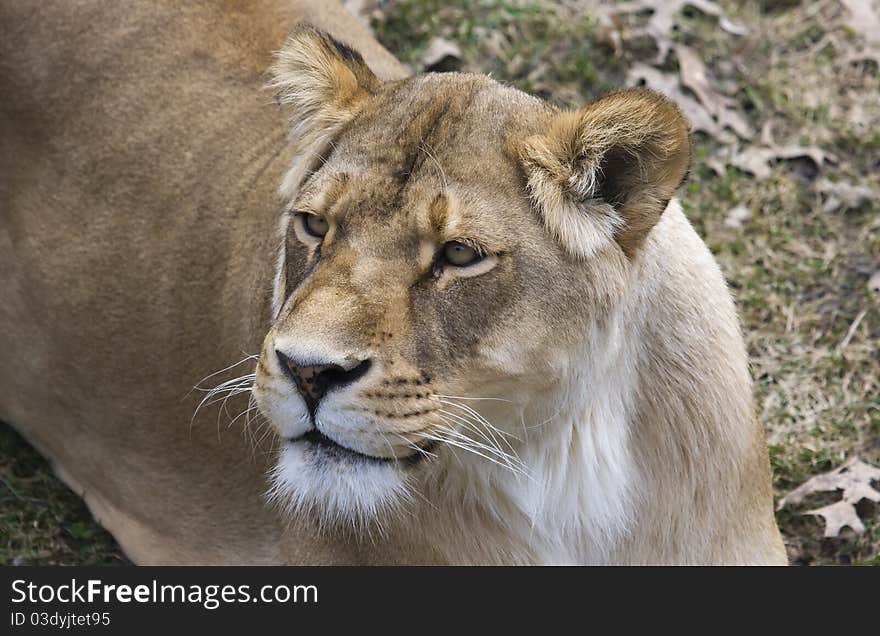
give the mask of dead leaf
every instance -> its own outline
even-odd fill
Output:
[[[874,502],[880,502],[880,492],[871,486],[871,481],[880,481],[880,469],[861,461],[857,458],[852,458],[843,465],[829,472],[811,478],[779,501],[777,509],[802,503],[807,496],[821,492],[843,491],[841,500],[833,504],[805,512],[810,515],[821,516],[826,524],[824,535],[827,538],[837,537],[844,526],[848,526],[857,534],[862,534],[865,530],[864,525],[858,516],[855,505],[864,498]]]
[[[768,147],[750,146],[743,151],[735,154],[730,158],[729,164],[760,179],[770,176],[772,170],[771,164],[780,159],[787,160],[804,157],[809,158],[818,169],[822,169],[826,162],[836,163],[835,156],[815,146],[808,146],[790,145]]]
[[[722,15],[721,10],[715,3],[708,0],[670,0],[666,1],[648,0],[635,0],[627,2],[622,2],[608,6],[601,5],[594,6],[594,14],[602,17],[605,24],[617,24],[616,16],[631,14],[651,13],[649,20],[643,28],[631,30],[628,35],[634,38],[646,36],[654,41],[658,50],[654,63],[661,64],[665,59],[673,44],[672,34],[676,16],[686,6],[695,9],[708,16],[718,17]]]
[[[815,186],[816,191],[822,195],[824,200],[822,211],[828,213],[833,213],[839,210],[851,210],[859,208],[862,204],[877,198],[874,190],[866,186],[858,186],[843,182],[832,182],[826,179],[822,179]]]
[[[430,41],[427,47],[420,57],[420,61],[425,71],[444,71],[457,70],[461,65],[462,54],[460,49],[456,43],[450,40],[439,37],[434,37]]]
[[[868,281],[868,287],[872,292],[876,293],[880,293],[880,269],[871,275]]]
[[[754,132],[744,116],[738,112],[735,100],[723,95],[714,89],[708,78],[706,67],[695,52],[690,48],[683,45],[675,45],[675,51],[679,62],[681,83],[693,92],[712,117],[721,127],[730,127],[740,138],[749,139],[754,136]]]
[[[839,0],[845,9],[846,18],[844,22],[846,26],[861,37],[862,43],[858,50],[847,54],[845,60],[848,64],[872,61],[880,67],[880,2],[873,0]]]
[[[631,66],[627,78],[630,85],[643,83],[666,94],[680,106],[690,121],[694,130],[703,132],[724,142],[733,140],[722,131],[729,129],[742,139],[747,140],[753,137],[754,131],[745,117],[739,110],[736,101],[720,92],[709,76],[705,65],[697,54],[688,46],[675,43],[673,38],[676,19],[683,8],[688,7],[706,15],[724,19],[723,26],[728,32],[747,33],[746,27],[733,23],[724,16],[716,3],[709,0],[631,0],[627,2],[611,3],[594,0],[586,0],[585,4],[618,50],[622,49],[620,40],[647,37],[655,43],[658,52],[651,65],[636,63]],[[651,66],[662,64],[671,50],[675,50],[680,69],[680,79]],[[621,16],[651,14],[644,27],[628,29]]]
[[[868,45],[880,45],[880,10],[877,6],[878,3],[871,0],[840,0],[841,4],[846,8],[849,14],[849,19],[846,24],[854,31],[863,37]]]
[[[727,33],[738,36],[743,36],[747,35],[751,32],[748,27],[742,24],[731,21],[730,19],[723,15],[719,19],[719,25],[721,29]]]
[[[804,513],[805,514],[822,517],[825,522],[825,527],[823,535],[826,538],[833,538],[838,537],[843,527],[848,526],[857,534],[862,534],[865,530],[863,523],[857,514],[855,507],[847,502],[841,500],[833,504],[814,510]]]

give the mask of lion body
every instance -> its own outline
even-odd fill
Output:
[[[272,55],[295,24],[305,19],[355,46],[381,80],[403,80],[405,70],[335,3],[277,1],[239,7],[200,1],[183,12],[172,3],[93,4],[89,10],[63,3],[3,2],[0,77],[4,100],[0,118],[0,346],[7,362],[0,370],[0,415],[37,447],[137,563],[783,563],[786,559],[772,513],[768,463],[762,432],[754,419],[746,358],[732,301],[716,264],[673,200],[644,241],[623,286],[607,292],[619,299],[599,323],[587,322],[579,361],[565,381],[541,388],[519,414],[525,420],[569,433],[542,437],[519,450],[539,480],[505,480],[500,468],[464,461],[458,473],[427,467],[423,496],[431,502],[369,540],[321,531],[307,514],[283,520],[263,501],[270,458],[254,451],[247,440],[204,412],[190,424],[197,398],[186,393],[201,377],[261,348],[281,308],[277,260],[278,187],[287,175],[285,197],[296,196],[285,122],[263,89]],[[516,364],[493,351],[498,368]],[[507,173],[487,171],[487,179],[501,180]]]

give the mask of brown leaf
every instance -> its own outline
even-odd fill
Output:
[[[738,112],[735,100],[721,94],[713,87],[708,78],[706,67],[695,52],[689,47],[682,45],[675,45],[675,51],[679,61],[681,83],[693,92],[712,117],[723,127],[730,127],[740,138],[749,139],[754,136],[754,132],[744,116]]]
[[[845,61],[849,63],[872,61],[880,67],[880,2],[876,0],[839,0],[845,9],[845,17],[844,22],[846,26],[861,37],[861,45],[856,45],[859,50],[846,54]]]
[[[634,0],[618,3],[608,3],[597,0],[587,0],[586,5],[615,44],[615,48],[620,49],[622,34],[628,38],[647,37],[655,43],[658,52],[652,64],[662,64],[671,50],[675,50],[680,69],[680,79],[664,73],[650,65],[639,63],[632,65],[628,73],[628,84],[644,83],[674,100],[683,110],[696,131],[700,131],[726,142],[732,140],[722,132],[727,128],[746,141],[754,136],[754,131],[745,117],[739,110],[736,101],[720,92],[713,83],[702,60],[689,46],[675,43],[673,37],[676,18],[683,7],[689,7],[707,15],[725,20],[721,26],[730,32],[743,33],[748,32],[745,26],[732,23],[724,17],[716,3],[708,0]],[[628,30],[620,16],[651,13],[644,27]]]
[[[672,35],[676,16],[683,7],[687,6],[697,10],[706,15],[717,17],[722,15],[719,7],[709,0],[635,0],[628,2],[623,2],[607,6],[598,5],[594,7],[595,14],[604,18],[604,22],[614,22],[614,17],[627,14],[652,13],[644,28],[631,31],[631,37],[647,36],[654,40],[658,50],[654,63],[661,64],[665,59],[673,44]]]
[[[843,182],[832,182],[826,179],[822,179],[815,186],[816,191],[823,195],[824,201],[822,211],[828,213],[832,213],[841,209],[846,210],[858,209],[863,203],[877,198],[874,190],[866,186],[858,186]]]
[[[880,269],[871,275],[868,282],[868,287],[872,292],[876,293],[880,293]]]
[[[865,528],[856,511],[855,504],[864,499],[880,503],[880,492],[872,487],[871,481],[880,481],[880,469],[861,461],[857,458],[852,458],[843,465],[824,474],[812,477],[779,501],[777,510],[789,505],[802,503],[807,496],[820,492],[843,491],[841,500],[833,504],[809,511],[803,514],[821,516],[826,522],[825,537],[837,537],[844,526],[848,526],[858,534],[864,533]]]
[[[728,34],[739,36],[744,36],[750,34],[750,29],[746,26],[740,23],[735,22],[722,15],[719,19],[719,27]]]
[[[807,157],[815,164],[818,169],[822,169],[826,162],[836,162],[835,156],[815,146],[788,145],[767,147],[751,146],[733,156],[730,160],[730,164],[761,179],[768,177],[771,173],[771,163],[780,159],[793,159],[803,157]]]
[[[825,527],[823,536],[826,538],[833,538],[838,537],[843,527],[848,526],[857,534],[862,534],[865,528],[861,520],[858,516],[855,507],[850,503],[841,500],[833,504],[804,513],[805,514],[822,517],[825,522]]]
[[[862,36],[868,45],[880,45],[880,10],[877,5],[878,3],[872,0],[840,0],[841,4],[846,8],[849,14],[849,19],[846,24],[854,31]]]

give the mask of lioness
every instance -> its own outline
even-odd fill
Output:
[[[430,74],[412,77],[341,8],[328,2],[192,3],[6,2],[0,29],[0,198],[0,325],[0,414],[39,448],[137,563],[680,563],[785,563],[785,553],[773,518],[768,460],[762,432],[753,415],[750,380],[734,307],[718,267],[673,198],[691,158],[688,126],[673,103],[647,90],[616,91],[574,111],[564,111],[480,75]],[[210,407],[190,420],[201,396],[187,392],[210,373],[208,399],[252,397],[243,420],[260,411],[275,438],[273,453],[255,452],[245,436],[219,431]]]

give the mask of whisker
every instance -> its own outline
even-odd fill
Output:
[[[242,386],[234,387],[212,396],[210,400],[206,402],[204,406],[207,407],[220,402],[224,402],[229,399],[229,398],[242,393],[246,393],[251,391],[251,387]]]
[[[257,409],[257,406],[250,406],[250,400],[248,405],[245,409],[229,421],[227,425],[227,429],[231,428],[234,423],[241,418],[245,416],[245,424],[248,420],[248,415],[252,412]]]
[[[518,457],[514,458],[497,447],[481,443],[466,435],[447,426],[439,425],[434,429],[447,434],[445,435],[454,437],[454,441],[469,447],[487,452],[499,458],[504,464],[510,470],[524,474],[527,472],[527,467]],[[448,424],[454,424],[447,419],[440,417]],[[490,457],[487,459],[494,459]]]
[[[472,430],[481,436],[488,443],[497,446],[497,440],[491,438],[470,420],[459,415],[439,408],[437,411],[447,424],[456,422]],[[445,416],[453,419],[453,422],[450,422],[442,417]]]
[[[444,422],[452,426],[458,424],[479,434],[486,442],[486,444],[473,439],[471,436],[464,435],[468,440],[490,451],[503,458],[507,458],[508,454],[498,445],[497,439],[490,438],[472,422],[461,417],[441,410],[438,415]],[[449,420],[447,416],[456,419]],[[461,431],[455,432],[461,435]],[[446,412],[446,416],[442,415]]]
[[[542,422],[538,424],[530,425],[524,425],[524,428],[529,429],[534,429],[542,427],[550,423],[554,419],[558,416],[562,409],[561,405],[555,413]]]
[[[470,445],[461,443],[456,440],[431,434],[421,434],[418,436],[431,440],[448,444],[479,456],[502,468],[509,470],[515,473],[524,474],[518,470],[491,457],[482,453],[477,449]]]
[[[466,405],[460,404],[447,400],[439,399],[440,402],[460,409],[470,414],[476,418],[482,423],[486,425],[487,427],[505,437],[509,437],[518,441],[523,442],[513,434],[500,430],[489,422],[486,418],[470,407]]]
[[[267,436],[269,436],[272,432],[272,428],[268,419],[264,419],[259,425],[257,430],[253,433],[256,438],[256,434],[262,431],[260,438],[256,442],[257,446],[261,445]]]
[[[230,420],[226,427],[228,430],[240,417],[245,417],[245,434],[249,434],[249,429],[247,425],[251,412],[257,407],[253,401],[253,386],[256,379],[256,372],[248,373],[224,381],[211,388],[201,386],[203,382],[247,362],[259,359],[258,355],[246,355],[243,359],[207,376],[198,382],[187,395],[195,391],[203,391],[204,395],[194,410],[190,422],[190,429],[192,429],[196,418],[202,410],[219,403],[216,421],[218,440],[220,440],[222,431],[221,418],[225,415]],[[244,410],[233,417],[229,409],[229,399],[245,393],[250,393],[248,403]]]
[[[252,383],[255,378],[255,374],[246,374],[248,375],[238,377],[220,384],[209,390],[196,408],[193,414],[193,420],[202,407],[209,406],[217,401],[214,398],[224,393],[234,391]]]
[[[484,444],[461,432],[450,427],[436,426],[435,428],[440,430],[449,435],[465,443],[469,444],[498,456],[504,462],[511,465],[510,459],[505,453],[494,446],[490,444]],[[447,420],[443,420],[450,424],[452,423]]]
[[[253,416],[250,414],[254,412],[254,408],[257,407],[255,396],[252,391],[248,401],[248,410],[246,411],[247,415],[245,417],[244,427],[245,431],[251,431],[251,425],[254,420]],[[259,411],[257,408],[257,413],[259,416]]]
[[[504,443],[510,451],[517,459],[521,461],[516,450],[507,438],[509,437],[521,443],[520,439],[512,434],[508,434],[494,426],[484,418],[472,410],[466,410],[465,414],[479,417],[475,424],[479,423],[485,426],[492,438],[492,442],[500,451],[500,444],[494,433],[495,432],[499,433]],[[475,421],[471,418],[464,418],[443,409],[438,409],[440,413],[444,413],[461,421]],[[486,435],[474,425],[474,429],[485,439],[489,441]]]
[[[204,391],[205,389],[201,388],[201,384],[207,380],[213,377],[251,360],[259,359],[260,355],[246,355],[246,357],[239,361],[230,365],[225,368],[207,375],[196,383],[187,395],[189,395],[194,390]]]
[[[496,447],[485,445],[467,436],[443,426],[437,427],[446,433],[455,435],[457,439],[473,445],[483,450],[494,454],[512,470],[523,474],[527,474],[528,468],[524,462],[518,457],[513,456]]]
[[[499,401],[509,403],[513,403],[513,401],[501,398],[491,397],[471,397],[455,396],[439,394],[431,394],[430,397],[439,398],[443,398],[455,400],[489,401]]]

